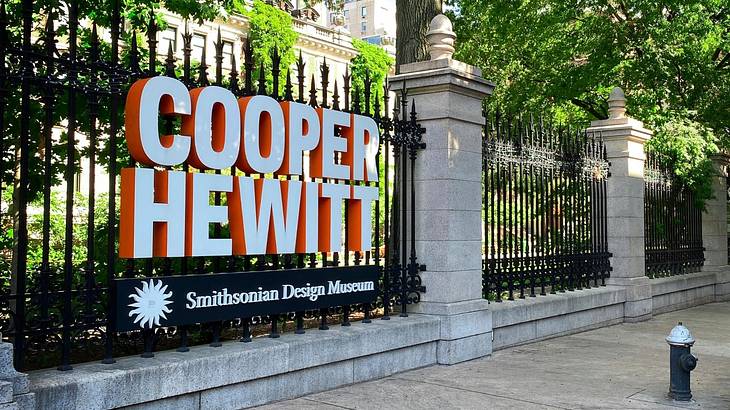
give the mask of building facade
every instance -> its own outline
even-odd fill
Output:
[[[396,4],[395,0],[346,0],[344,8],[345,24],[345,28],[351,33],[352,37],[361,39],[373,44],[381,46],[391,55],[395,55],[396,18],[395,20]]]

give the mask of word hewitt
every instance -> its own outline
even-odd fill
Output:
[[[374,186],[321,182],[315,182],[314,177],[345,181],[378,182],[376,158],[379,144],[379,129],[374,120],[364,116],[292,102],[279,102],[267,96],[252,96],[238,99],[229,91],[216,85],[188,90],[183,83],[173,78],[160,76],[136,81],[128,94],[125,110],[126,139],[131,155],[138,163],[152,167],[174,167],[185,163],[200,170],[229,170],[233,168],[248,174],[262,174],[260,178],[198,172],[194,173],[150,168],[126,168],[121,171],[120,256],[126,258],[243,255],[247,254],[333,252],[340,250],[343,200],[348,208],[348,251],[365,251],[371,248],[371,206],[378,198],[378,188]],[[158,124],[160,115],[181,117],[180,135],[160,135]],[[228,224],[231,238],[209,238],[209,224]],[[303,155],[309,154],[308,175],[312,180],[279,180],[279,176],[304,176]],[[216,192],[226,194],[227,205],[211,205],[210,196]],[[264,173],[274,178],[263,178]]]

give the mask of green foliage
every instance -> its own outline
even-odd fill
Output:
[[[383,107],[383,85],[390,69],[394,63],[394,59],[382,48],[364,41],[357,39],[353,39],[353,45],[359,54],[351,60],[352,88],[353,92],[357,90],[360,94],[360,100],[363,108],[365,103],[364,92],[364,85],[367,74],[372,82],[372,101],[374,102],[376,90],[380,100],[380,106]]]
[[[699,206],[712,196],[711,178],[714,172],[711,156],[719,152],[714,135],[710,129],[692,120],[678,116],[677,119],[673,119],[659,126],[655,135],[647,144],[647,149],[661,154],[662,158],[672,167],[676,177],[696,193],[696,197]]]
[[[260,0],[255,0],[252,7],[248,9],[241,7],[237,10],[249,18],[249,35],[256,65],[254,72],[254,79],[259,77],[260,63],[264,64],[268,87],[272,88],[273,77],[270,71],[272,66],[272,56],[276,48],[281,59],[280,68],[279,91],[281,95],[286,77],[286,71],[296,60],[293,48],[299,35],[293,29],[291,16],[287,13]]]
[[[727,149],[730,124],[730,6],[726,0],[644,0],[628,2],[624,0],[517,0],[451,0],[453,22],[458,36],[456,58],[481,67],[486,76],[497,85],[489,108],[513,112],[536,111],[548,112],[555,121],[584,127],[589,120],[607,117],[607,98],[612,86],[620,86],[626,91],[629,114],[644,121],[659,132],[687,131],[674,126],[660,130],[667,124],[696,123],[698,132],[686,135],[704,135],[709,142],[720,136],[721,146]],[[700,170],[692,163],[678,165],[682,170]],[[658,143],[655,149],[662,150],[666,145]],[[708,151],[698,150],[703,156]],[[703,186],[695,181],[694,187]]]

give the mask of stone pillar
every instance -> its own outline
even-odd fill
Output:
[[[0,410],[26,410],[35,409],[35,397],[34,393],[30,393],[29,387],[29,383],[27,375],[16,371],[13,364],[13,347],[11,343],[0,342]]]
[[[705,260],[703,271],[716,273],[715,297],[716,301],[725,301],[730,300],[730,268],[728,264],[727,184],[726,180],[730,163],[730,158],[725,153],[713,157],[713,162],[715,173],[712,180],[712,191],[713,197],[707,201],[705,211],[702,216],[702,236]]]
[[[645,158],[644,145],[651,136],[652,132],[644,128],[642,122],[625,116],[625,97],[621,88],[614,88],[609,99],[609,119],[593,121],[587,132],[599,133],[605,142],[610,169],[610,176],[607,181],[608,250],[612,253],[611,262],[612,270],[608,285],[622,287],[626,289],[625,321],[632,322],[646,320],[652,317],[652,296],[650,281],[645,275],[644,230],[644,168]]]
[[[728,157],[724,155],[718,155],[713,158],[713,163],[715,172],[712,181],[712,190],[713,198],[707,200],[705,211],[702,216],[702,233],[703,245],[705,249],[705,266],[708,270],[712,270],[717,267],[728,265],[727,238],[727,195],[726,176],[728,161]]]
[[[482,129],[484,122],[482,114],[482,101],[493,91],[493,84],[483,79],[480,69],[452,59],[454,34],[447,16],[439,15],[433,19],[428,36],[432,60],[400,66],[400,74],[390,78],[391,90],[396,92],[405,87],[408,91],[408,98],[414,100],[420,124],[425,128],[424,140],[426,147],[418,153],[414,177],[416,196],[416,242],[418,261],[428,268],[420,274],[427,291],[422,295],[420,303],[411,308],[411,312],[438,316],[441,320],[441,340],[438,346],[438,363],[451,364],[491,354],[492,347],[492,323],[487,301],[482,298]]]

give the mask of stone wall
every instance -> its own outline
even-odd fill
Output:
[[[518,345],[579,332],[620,323],[626,321],[625,312],[627,288],[622,286],[607,286],[557,294],[491,304],[494,337],[493,349],[498,350]],[[730,300],[730,268],[726,267],[720,268],[709,268],[697,273],[650,280],[652,308],[652,315],[683,309],[703,304]]]
[[[37,409],[50,410],[88,410],[118,408],[223,409],[242,408],[295,397],[340,386],[387,376],[399,372],[437,363],[437,342],[440,337],[440,320],[424,315],[414,315],[408,318],[392,317],[390,321],[376,320],[369,324],[354,323],[349,327],[332,328],[326,331],[310,330],[304,335],[284,334],[279,339],[257,338],[251,343],[227,342],[220,347],[194,346],[187,352],[165,351],[156,354],[154,358],[127,357],[118,359],[116,364],[89,363],[75,366],[71,372],[60,372],[54,369],[32,372],[30,376],[31,388],[37,398]]]

